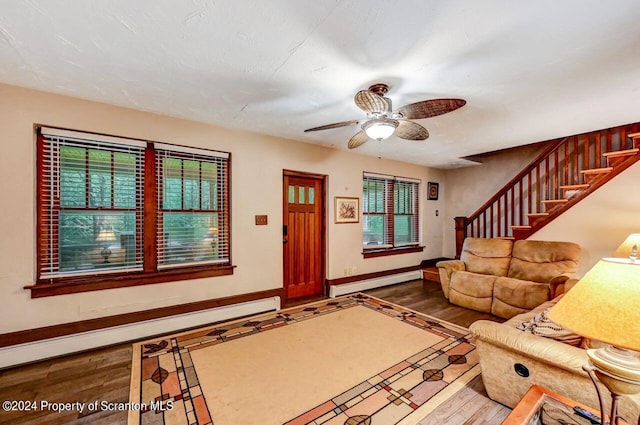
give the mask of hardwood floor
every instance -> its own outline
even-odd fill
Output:
[[[63,402],[79,402],[86,403],[97,402],[128,403],[132,352],[130,342],[110,347],[0,371],[0,401],[9,400]],[[438,283],[417,280],[365,292],[370,295],[466,327],[475,320],[484,319],[502,321],[495,317],[451,305],[446,301]],[[461,425],[483,424],[488,425],[499,424],[511,410],[488,399],[481,380],[478,376],[466,387],[421,421],[420,425],[446,424]],[[57,413],[49,410],[0,412],[0,424],[98,424],[126,424],[127,412],[113,411],[86,412],[86,407],[83,413],[74,410]],[[303,300],[286,304],[290,306],[300,304]]]
[[[490,320],[501,322],[505,320],[491,315],[462,308],[449,303],[444,296],[439,283],[419,280],[370,290],[364,292],[370,295],[455,324],[466,327],[478,320]],[[511,409],[489,399],[482,382],[481,376],[478,376],[467,386],[452,397],[423,419],[416,425],[500,425]]]
[[[21,367],[0,371],[0,401],[11,400],[59,403],[68,402],[81,402],[86,403],[106,401],[116,403],[128,403],[132,352],[130,344],[121,344],[116,346],[44,361]],[[102,411],[93,412],[70,410],[58,413],[50,410],[41,410],[39,405],[37,410],[20,412],[16,411],[0,411],[0,424],[90,424],[94,425],[113,424],[126,424],[127,412],[117,412]]]
[[[478,320],[491,320],[501,322],[505,320],[486,313],[477,312],[450,304],[444,296],[440,284],[435,282],[419,280],[415,280],[409,282],[365,291],[366,294],[409,308],[464,327],[468,327],[472,323]]]

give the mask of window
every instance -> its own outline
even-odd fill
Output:
[[[420,241],[419,230],[419,205],[420,181],[406,178],[364,173],[363,180],[363,245],[365,252],[375,250],[400,250],[417,247]]]
[[[40,177],[39,276],[45,278],[83,274],[95,271],[107,271],[115,269],[142,270],[142,250],[139,242],[142,228],[143,209],[143,193],[142,178],[144,167],[145,143],[137,143],[128,145],[44,135],[40,139]],[[121,240],[125,240],[125,244],[129,249],[126,256],[122,255]]]
[[[158,242],[158,264],[160,268],[180,264],[188,264],[200,262],[229,263],[226,229],[222,224],[226,222],[226,190],[221,190],[226,184],[226,158],[205,156],[196,152],[191,154],[169,150],[172,146],[156,146],[158,214],[157,236]]]
[[[229,207],[228,196],[229,154],[212,151],[41,127],[38,131],[38,280],[30,289],[38,294],[53,295],[57,292],[42,287],[74,286],[60,291],[65,293],[185,279],[231,273],[229,250]]]

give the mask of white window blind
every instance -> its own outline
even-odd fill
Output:
[[[41,279],[68,275],[142,269],[142,243],[144,142],[125,140],[118,144],[116,138],[96,140],[88,139],[93,135],[42,128],[38,138],[39,150],[39,272]]]
[[[391,180],[377,176],[365,175],[363,181],[363,244],[365,248],[387,248],[393,246],[392,239],[392,222],[390,212],[392,201],[391,195],[392,187]]]
[[[177,150],[175,146],[167,145],[156,145],[156,156],[157,202],[158,206],[157,225],[158,267],[166,267],[229,262],[228,171],[228,154],[188,148]]]
[[[393,194],[394,200],[394,209],[393,213],[394,221],[394,246],[413,245],[419,243],[419,212],[420,208],[419,183],[404,179],[395,179],[394,184]]]
[[[419,244],[420,180],[369,173],[363,173],[363,248],[368,249],[382,249]]]

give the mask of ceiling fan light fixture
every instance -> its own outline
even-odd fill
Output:
[[[403,106],[397,110],[393,109],[391,99],[384,97],[390,87],[386,84],[380,83],[371,85],[368,90],[361,90],[356,93],[354,100],[356,106],[367,114],[365,120],[352,120],[328,124],[304,130],[306,132],[332,129],[354,125],[361,125],[361,130],[351,137],[347,145],[348,149],[354,149],[372,139],[380,141],[388,138],[395,134],[399,139],[421,141],[426,140],[429,136],[427,129],[412,120],[434,117],[457,110],[467,103],[464,99],[445,98],[420,101]]]
[[[396,120],[385,118],[378,118],[365,122],[362,126],[362,128],[365,132],[369,138],[381,141],[388,138],[392,135],[399,124],[400,123]]]

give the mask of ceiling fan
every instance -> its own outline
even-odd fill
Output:
[[[394,134],[402,139],[411,140],[426,140],[429,136],[428,131],[421,125],[410,120],[432,117],[451,112],[465,105],[466,101],[462,99],[436,99],[422,101],[403,106],[393,112],[391,100],[385,96],[390,87],[386,84],[379,83],[370,86],[368,90],[361,90],[355,96],[354,101],[358,107],[367,113],[367,118],[362,120],[352,120],[329,124],[304,130],[306,132],[330,129],[360,124],[362,129],[349,140],[348,148],[352,149],[362,145],[370,139],[381,140],[386,139]]]

